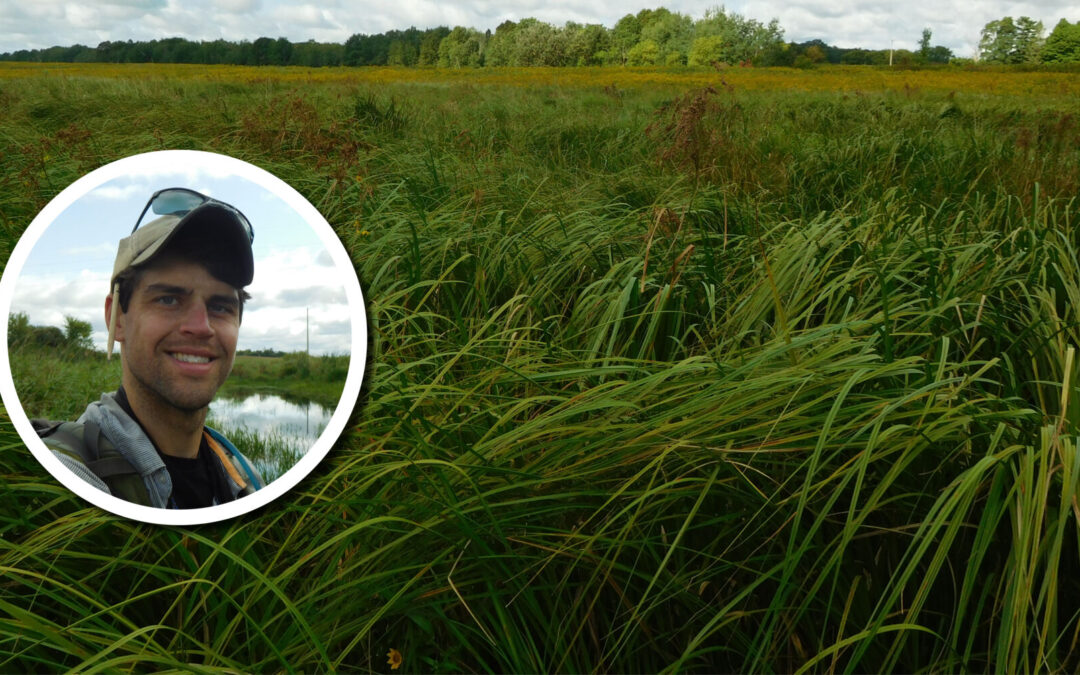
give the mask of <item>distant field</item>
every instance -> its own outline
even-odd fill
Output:
[[[1080,275],[1077,197],[1080,186],[1080,81],[1071,73],[994,70],[548,69],[470,71],[0,64],[0,255],[6,255],[39,208],[80,175],[129,153],[189,147],[234,155],[280,175],[322,210],[352,256],[367,301],[371,350],[360,405],[328,459],[291,494],[241,520],[195,528],[159,528],[129,522],[90,508],[45,476],[6,421],[0,429],[0,560],[7,581],[0,585],[0,669],[387,670],[387,650],[399,649],[409,672],[847,672],[1076,671],[1080,666],[1080,554],[1078,546]]]
[[[285,397],[312,400],[331,409],[336,407],[341,396],[349,363],[349,356],[305,356],[302,352],[279,357],[262,357],[239,355],[235,359],[232,372],[223,392],[228,394],[230,390],[272,392]]]
[[[293,83],[299,85],[324,85],[473,84],[513,86],[530,88],[549,86],[576,88],[605,87],[702,87],[726,82],[743,90],[763,91],[902,92],[907,94],[961,92],[1030,97],[1063,102],[1080,94],[1080,80],[1075,69],[1064,67],[1029,72],[1002,66],[947,67],[918,69],[859,66],[831,66],[812,69],[725,67],[721,69],[682,66],[669,68],[639,67],[499,68],[465,69],[385,67],[332,67],[322,68],[171,64],[33,63],[0,62],[0,80],[45,77],[76,77],[122,79],[152,79],[243,83]]]

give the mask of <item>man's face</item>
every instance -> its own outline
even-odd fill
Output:
[[[202,265],[186,260],[166,259],[143,271],[129,302],[128,311],[119,315],[117,320],[116,339],[123,344],[122,354],[125,388],[130,390],[129,382],[139,391],[128,394],[149,396],[182,411],[193,412],[206,407],[230,373],[235,354],[239,325],[239,298],[236,288],[215,278]]]

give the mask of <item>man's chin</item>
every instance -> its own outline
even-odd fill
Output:
[[[144,398],[150,404],[172,409],[185,414],[193,414],[205,412],[221,386],[221,382],[207,379],[202,381],[185,381],[177,378],[160,376],[143,378],[133,372],[131,386],[127,386],[129,398],[135,396]]]
[[[161,390],[153,391],[160,402],[182,413],[193,414],[205,412],[217,391],[216,387],[212,392],[205,391]]]
[[[194,414],[206,410],[213,399],[214,394],[207,395],[203,394],[184,394],[164,397],[166,402],[173,407],[180,411]]]

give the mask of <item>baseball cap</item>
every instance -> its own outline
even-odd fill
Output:
[[[168,197],[170,192],[187,193],[190,205],[191,195],[198,199],[193,209],[166,210],[165,214],[141,226],[137,223],[131,235],[120,240],[112,274],[111,291],[113,298],[113,309],[109,323],[107,357],[111,358],[114,344],[116,318],[119,312],[119,285],[116,278],[127,269],[146,266],[163,253],[170,250],[183,250],[186,254],[209,259],[216,259],[225,263],[216,266],[223,281],[240,289],[251,283],[254,273],[254,266],[252,250],[253,230],[247,218],[232,206],[186,189],[173,188],[154,193],[143,212],[152,207],[155,213],[160,213],[157,203],[165,204],[161,209],[170,209]]]

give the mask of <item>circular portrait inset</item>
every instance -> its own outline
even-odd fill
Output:
[[[86,500],[113,513],[148,523],[187,525],[211,522],[242,515],[283,495],[315,467],[339,437],[358,398],[365,363],[366,329],[363,296],[350,258],[329,224],[300,194],[274,175],[237,159],[206,152],[162,151],[128,157],[91,172],[64,190],[39,213],[16,246],[0,280],[0,306],[6,314],[6,350],[0,350],[0,392],[13,423],[29,449],[55,478]]]

